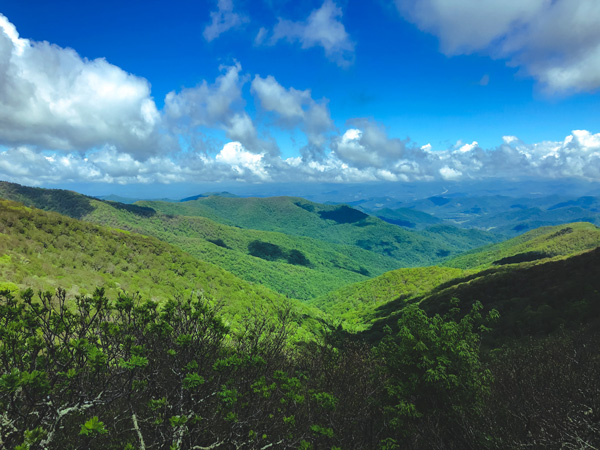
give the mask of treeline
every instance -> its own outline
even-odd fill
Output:
[[[292,345],[288,339],[290,311],[282,311],[277,319],[259,315],[249,318],[238,333],[226,328],[216,309],[202,297],[175,298],[159,304],[123,294],[111,301],[100,288],[90,296],[69,299],[60,288],[55,294],[23,291],[17,299],[8,291],[0,292],[0,447],[20,449],[235,449],[428,449],[581,448],[598,444],[600,362],[596,350],[600,337],[595,328],[586,333],[563,334],[481,356],[479,339],[496,313],[484,315],[477,303],[468,315],[458,319],[456,308],[447,317],[429,316],[416,305],[408,306],[398,320],[398,328],[371,347],[336,330],[325,330],[319,341]]]

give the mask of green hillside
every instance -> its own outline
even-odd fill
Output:
[[[440,291],[445,300],[442,304],[448,306],[452,297],[447,294],[448,286],[460,285],[475,280],[479,283],[496,283],[491,280],[500,273],[507,277],[505,283],[519,290],[520,282],[508,281],[513,270],[517,273],[532,262],[540,263],[549,261],[553,258],[579,254],[583,251],[597,248],[600,244],[600,230],[590,223],[575,223],[561,226],[541,228],[502,243],[490,245],[450,260],[442,267],[429,267],[395,270],[373,279],[345,287],[310,302],[332,316],[342,320],[345,328],[351,330],[363,330],[368,328],[375,318],[385,318],[402,310],[408,303],[419,302],[424,299],[438,298],[436,292]],[[487,305],[483,298],[490,297],[483,287],[481,297],[470,297],[470,304],[479,299],[492,309],[496,304]],[[443,308],[433,312],[444,312]],[[455,297],[464,298],[458,293]],[[380,323],[374,329],[380,329]]]
[[[0,190],[21,200],[85,219],[79,220],[0,199],[0,411],[0,447],[15,449],[106,449],[165,448],[477,450],[599,448],[600,336],[600,251],[597,227],[582,222],[533,231],[503,244],[489,246],[452,261],[458,266],[402,268],[322,296],[312,302],[349,325],[346,329],[329,325],[310,305],[291,300],[260,285],[249,283],[206,261],[237,265],[239,271],[291,289],[304,283],[316,292],[318,283],[334,283],[324,276],[343,277],[345,273],[367,278],[361,258],[382,269],[393,258],[331,240],[337,228],[343,242],[359,229],[393,230],[349,207],[316,205],[314,210],[330,241],[272,231],[246,229],[233,222],[226,225],[199,215],[162,211],[156,203],[126,204],[95,200],[69,191],[51,191],[0,184]],[[458,247],[465,236],[473,240],[487,236],[474,229],[466,234],[438,224],[420,234],[396,235],[415,239],[405,250],[423,247],[442,249],[436,240],[447,240],[447,248]],[[361,235],[366,239],[378,238],[378,231]],[[307,228],[320,223],[307,218]]]
[[[295,301],[289,300],[261,285],[251,284],[216,266],[196,259],[176,247],[153,238],[84,222],[55,213],[29,208],[7,200],[0,200],[0,278],[3,282],[2,288],[14,290],[25,287],[45,291],[63,287],[70,295],[90,293],[98,286],[102,286],[108,294],[115,296],[119,291],[138,292],[143,298],[158,301],[176,296],[202,292],[221,306],[228,320],[237,322],[251,310],[264,310],[272,317],[287,304],[292,304],[301,314],[308,314],[311,310]]]
[[[177,215],[168,215],[135,205],[137,209],[123,208],[116,204],[91,201],[95,209],[84,218],[90,221],[154,236],[179,247],[199,259],[218,265],[248,281],[262,284],[292,298],[308,299],[350,283],[361,281],[399,267],[399,263],[392,258],[378,255],[356,247],[338,245],[298,236],[291,236],[281,233],[241,229],[237,227],[219,224],[203,217],[189,217]]]
[[[443,220],[424,212],[413,209],[405,208],[389,209],[391,208],[384,208],[369,212],[373,215],[389,223],[411,229],[422,229],[432,225],[443,223]]]
[[[409,303],[417,303],[430,314],[445,314],[455,307],[467,312],[476,301],[481,302],[486,310],[495,309],[501,314],[494,326],[490,339],[495,342],[527,336],[544,336],[562,327],[577,329],[580,325],[597,320],[600,315],[600,247],[561,258],[499,266],[454,279],[440,285],[429,293],[411,298]],[[375,340],[382,335],[384,326],[395,324],[398,316],[407,305],[406,297],[401,296],[395,300],[382,305],[375,312],[378,319],[368,333]],[[458,304],[452,301],[458,298]]]
[[[582,222],[550,227],[544,227],[531,231],[512,239],[471,251],[445,262],[444,265],[451,267],[464,268],[483,268],[495,265],[500,265],[530,261],[566,255],[577,252],[594,248],[600,245],[600,229],[593,224]]]
[[[31,188],[8,183],[0,183],[0,196],[21,201],[27,205],[50,210],[57,209],[64,214],[91,222],[152,236],[177,246],[199,259],[219,266],[248,281],[264,285],[291,298],[306,299],[321,295],[347,284],[358,282],[400,267],[401,263],[392,258],[365,250],[355,246],[347,246],[279,233],[244,229],[234,226],[226,226],[202,217],[188,217],[161,213],[147,206],[124,204],[99,200],[68,191]]]
[[[345,205],[324,205],[293,197],[251,198],[227,198],[214,196],[176,204],[160,202],[138,202],[142,206],[150,207],[165,214],[189,216],[201,216],[226,224],[252,229],[281,232],[289,235],[304,236],[331,243],[357,247],[398,260],[401,266],[412,267],[434,264],[449,256],[458,254],[466,250],[497,241],[497,236],[483,232],[468,232],[455,228],[453,241],[449,241],[444,237],[436,235],[435,230],[422,234],[418,232],[409,231]]]
[[[370,320],[374,318],[375,309],[385,303],[398,298],[408,298],[428,292],[437,286],[455,278],[462,276],[465,272],[460,269],[433,266],[420,268],[405,268],[391,271],[373,279],[343,287],[324,296],[313,300],[310,303],[334,317],[342,320],[346,329],[360,330],[367,328]]]

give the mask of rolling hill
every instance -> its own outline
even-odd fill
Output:
[[[296,301],[287,299],[261,285],[251,284],[216,266],[196,259],[179,249],[155,238],[97,225],[74,219],[56,213],[25,207],[18,203],[0,199],[0,276],[2,289],[16,290],[25,287],[43,291],[52,290],[58,287],[66,289],[70,295],[91,293],[97,286],[104,287],[108,295],[113,295],[122,290],[140,294],[143,298],[159,301],[177,296],[187,296],[196,293],[203,293],[217,303],[222,305],[223,312],[230,321],[235,324],[250,311],[263,311],[269,316],[276,317],[279,310],[291,304],[297,311],[298,318],[302,315],[309,317],[313,312],[306,306]]]
[[[439,227],[419,233],[407,231],[349,207],[321,205],[296,198],[280,197],[263,199],[220,196],[200,197],[195,200],[179,203],[155,201],[130,204],[98,200],[69,191],[31,188],[8,183],[0,183],[0,197],[22,202],[27,205],[54,211],[91,222],[153,236],[177,246],[199,259],[213,263],[248,281],[262,284],[291,298],[308,299],[323,295],[332,290],[379,275],[396,268],[429,265],[473,247],[494,241],[491,235],[475,230],[461,230],[451,227]]]
[[[223,225],[203,217],[187,217],[161,213],[148,206],[102,201],[70,191],[33,188],[7,183],[0,183],[0,197],[16,200],[30,206],[57,211],[66,215],[99,224],[153,236],[177,246],[199,259],[219,266],[250,282],[263,284],[291,298],[305,299],[320,295],[349,283],[361,281],[401,266],[399,262],[392,258],[370,252],[359,247],[339,245],[281,233],[242,229],[238,227]]]
[[[444,236],[438,236],[435,229],[427,233],[412,232],[389,223],[346,205],[324,205],[293,197],[249,198],[229,198],[214,196],[176,204],[161,202],[138,202],[140,206],[150,207],[165,214],[204,217],[229,225],[250,229],[281,232],[290,235],[309,237],[331,243],[357,247],[398,260],[403,267],[411,267],[434,264],[449,256],[498,240],[494,235],[480,231],[467,231],[456,228],[453,232],[455,239],[450,241]]]
[[[595,225],[585,222],[556,226],[539,228],[503,242],[487,246],[464,254],[445,262],[444,265],[451,267],[464,268],[484,268],[494,265],[500,265],[523,262],[568,255],[580,251],[592,249],[600,245],[600,229]]]
[[[465,228],[475,228],[489,230],[501,236],[512,237],[543,226],[551,226],[574,222],[584,221],[600,225],[600,201],[597,197],[587,196],[571,199],[556,195],[523,197],[513,197],[501,195],[485,196],[469,196],[465,195],[457,196],[435,196],[403,204],[403,210],[398,210],[400,215],[406,209],[418,211],[432,216],[447,223]],[[394,214],[387,211],[387,215]],[[375,215],[380,211],[374,211]]]
[[[487,246],[467,253],[446,262],[443,267],[427,267],[395,270],[373,279],[352,285],[346,286],[310,302],[334,317],[342,320],[345,328],[349,330],[363,330],[369,327],[373,320],[402,310],[407,301],[413,302],[434,296],[435,292],[448,286],[477,279],[484,279],[489,275],[501,273],[512,273],[510,267],[517,271],[528,264],[548,262],[558,258],[576,255],[583,251],[596,249],[600,244],[600,229],[590,223],[575,223],[566,225],[540,228],[504,242]],[[447,305],[450,298],[446,294]]]

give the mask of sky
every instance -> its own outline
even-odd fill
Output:
[[[134,190],[156,196],[174,185],[300,183],[429,182],[527,178],[600,180],[600,2],[596,0],[301,0],[129,1],[77,2],[70,0],[1,0],[0,5],[0,179],[41,187],[82,186],[116,193]]]

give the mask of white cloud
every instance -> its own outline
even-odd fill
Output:
[[[201,127],[224,129],[229,140],[240,141],[245,148],[255,153],[266,152],[272,154],[277,154],[279,150],[274,142],[260,139],[254,123],[250,117],[243,109],[244,103],[241,90],[245,80],[240,76],[241,65],[237,63],[232,66],[221,66],[222,73],[211,86],[205,81],[193,88],[184,88],[178,94],[174,91],[168,93],[165,99],[164,117],[170,128],[176,133],[189,137],[197,136]]]
[[[461,178],[462,174],[461,172],[455,169],[451,168],[447,166],[445,166],[438,170],[443,179],[448,180],[457,180]]]
[[[353,63],[354,55],[354,45],[340,20],[343,14],[341,9],[331,0],[325,0],[321,7],[311,12],[306,21],[298,22],[280,19],[273,31],[271,42],[275,43],[283,38],[291,42],[299,41],[303,49],[319,46],[323,48],[327,57],[341,66],[347,66]]]
[[[227,142],[214,157],[203,154],[191,152],[174,155],[157,155],[143,160],[122,152],[113,146],[108,146],[85,155],[80,153],[44,152],[25,146],[10,148],[0,152],[0,178],[20,183],[32,185],[72,182],[133,183],[184,183],[229,181],[264,182],[334,182],[417,181],[501,178],[509,179],[530,178],[577,178],[600,181],[600,133],[593,134],[585,130],[575,130],[562,141],[547,141],[528,145],[516,138],[495,148],[485,150],[477,146],[466,152],[450,149],[446,151],[434,151],[413,146],[401,141],[402,151],[394,153],[377,151],[376,143],[387,145],[391,148],[399,144],[384,134],[374,138],[366,138],[369,134],[383,131],[377,125],[364,122],[363,128],[350,128],[340,137],[334,150],[319,160],[309,160],[298,157],[283,159],[277,156],[249,151],[239,142]]]
[[[233,111],[243,102],[241,95],[242,80],[240,78],[241,65],[237,63],[232,66],[224,66],[220,68],[223,73],[217,78],[214,84],[210,85],[204,80],[201,84],[193,88],[184,88],[178,93],[172,91],[167,94],[165,101],[164,113],[167,119],[177,122],[181,125],[187,125],[192,127],[205,126],[209,127],[220,126],[229,121]]]
[[[203,34],[204,38],[209,42],[215,39],[225,32],[231,29],[239,26],[249,21],[248,17],[233,12],[233,0],[218,0],[217,11],[210,12],[211,19],[211,23],[205,27]]]
[[[547,90],[556,92],[593,91],[600,87],[600,2],[593,0],[505,0],[501,2],[490,0],[394,0],[401,14],[424,31],[434,34],[439,38],[442,51],[448,55],[465,54],[476,52],[486,53],[493,57],[507,59],[509,64],[518,66],[541,83]]]
[[[248,174],[259,179],[261,181],[268,181],[270,178],[265,166],[263,154],[256,154],[246,151],[239,142],[231,142],[226,144],[214,160],[230,166],[239,176],[242,179],[248,180]]]
[[[4,16],[0,15],[0,143],[10,145],[26,145],[66,151],[83,150],[108,144],[116,145],[122,150],[138,156],[146,156],[158,151],[156,131],[160,120],[155,104],[150,95],[150,85],[146,80],[127,73],[103,59],[89,60],[80,57],[74,50],[62,48],[45,42],[36,42],[20,38],[16,29]]]
[[[395,164],[403,158],[404,151],[406,146],[404,142],[398,139],[388,137],[384,128],[381,125],[362,119],[352,121],[356,127],[348,130],[339,138],[334,140],[332,146],[332,150],[338,158],[351,166],[358,168],[371,167],[382,169]]]
[[[469,152],[478,147],[478,145],[477,141],[474,141],[470,144],[466,144],[460,145],[460,146],[456,151],[463,153]]]
[[[278,83],[274,77],[270,76],[263,78],[257,75],[252,82],[251,89],[253,94],[257,96],[263,109],[276,113],[282,125],[290,127],[300,125],[307,137],[309,144],[321,148],[325,143],[325,133],[333,129],[334,125],[327,107],[327,100],[322,100],[318,103],[313,99],[309,89],[302,91],[292,88],[286,89]]]
[[[268,34],[268,30],[264,27],[261,27],[258,32],[255,38],[254,43],[256,45],[262,45],[265,40]]]

